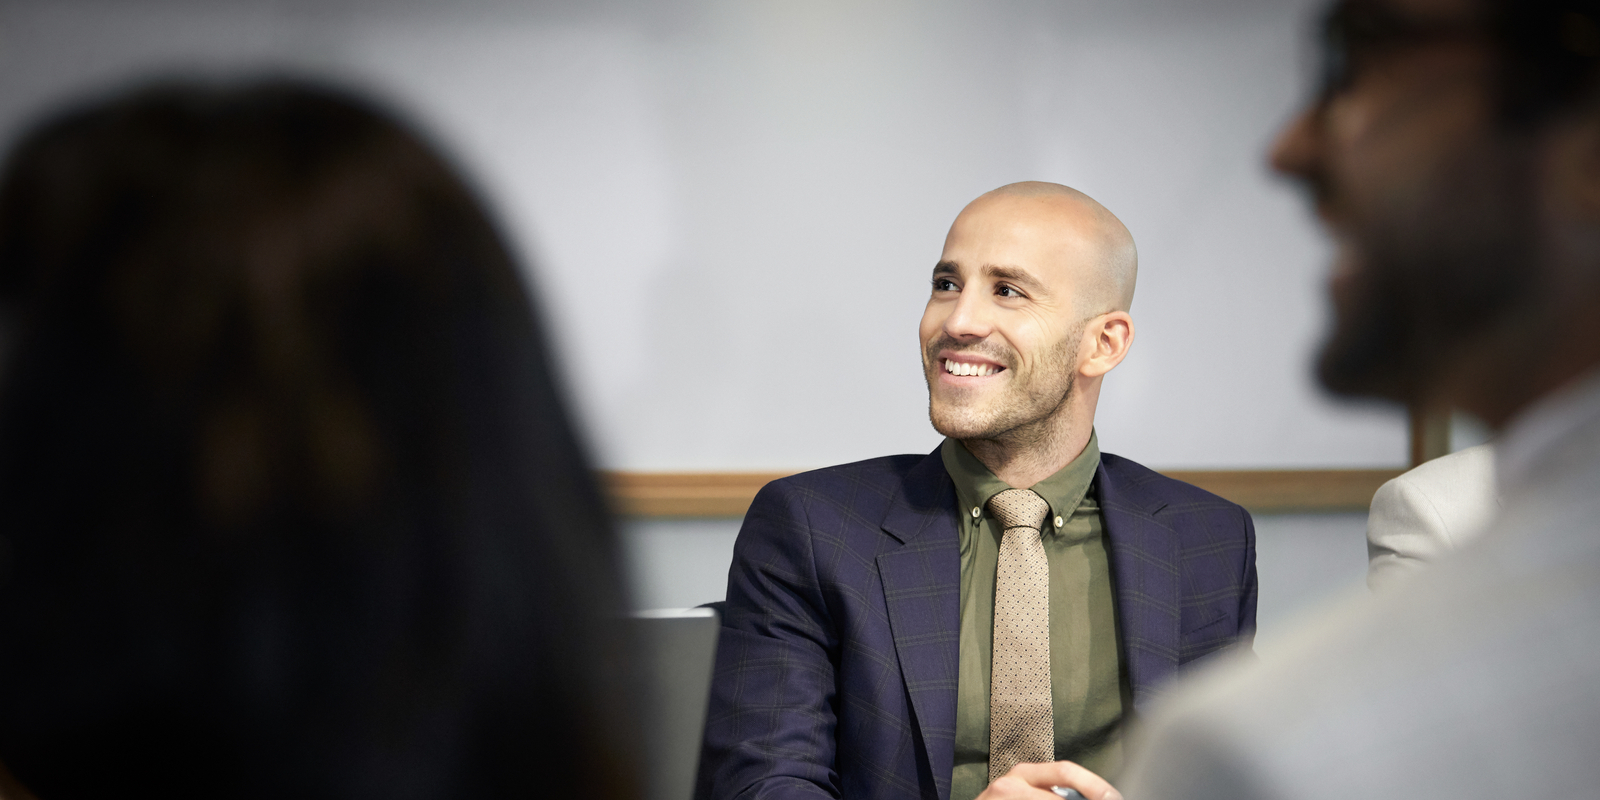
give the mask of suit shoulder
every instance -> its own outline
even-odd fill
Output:
[[[1496,491],[1492,445],[1484,444],[1464,449],[1426,462],[1389,481],[1385,485],[1407,485],[1429,496],[1443,495],[1449,497],[1460,495],[1492,497]]]
[[[1162,474],[1129,459],[1104,452],[1101,457],[1101,464],[1108,480],[1115,484],[1120,493],[1139,496],[1171,506],[1185,507],[1193,510],[1214,509],[1235,509],[1249,517],[1242,506],[1191,484]]]
[[[927,463],[930,458],[937,459],[937,454],[887,456],[812,470],[771,481],[759,491],[751,508],[751,514],[764,513],[778,508],[805,509],[807,514],[828,517],[841,514],[853,519],[880,519],[897,497],[925,482],[928,474],[934,474]],[[935,474],[944,476],[942,463]]]
[[[904,454],[874,458],[812,470],[785,477],[774,481],[768,485],[783,488],[808,489],[814,490],[848,484],[881,484],[887,486],[897,485],[918,464],[929,456],[910,454]]]

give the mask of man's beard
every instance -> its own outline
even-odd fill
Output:
[[[959,440],[1010,440],[1015,445],[1033,445],[1048,438],[1053,432],[1045,421],[1058,413],[1068,402],[1075,388],[1076,365],[1084,324],[1080,322],[1065,339],[1051,347],[1049,354],[1026,375],[1020,374],[1018,354],[1008,348],[1002,353],[990,346],[963,346],[942,335],[930,341],[926,348],[925,363],[930,365],[926,376],[930,391],[929,414],[934,428],[941,434]],[[933,383],[944,368],[936,355],[942,350],[979,354],[1005,366],[1012,374],[1005,394],[980,408],[970,404],[936,403],[933,397]]]
[[[1544,292],[1534,171],[1526,150],[1504,142],[1484,146],[1475,158],[1387,208],[1353,223],[1349,233],[1358,246],[1350,276],[1333,290],[1334,326],[1319,355],[1316,373],[1323,386],[1336,394],[1384,398],[1406,402],[1430,401],[1462,360],[1474,356],[1485,343],[1500,341],[1508,329],[1522,323],[1537,296]],[[1317,190],[1337,195],[1337,189],[1321,177]]]

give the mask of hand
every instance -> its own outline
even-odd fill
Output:
[[[1058,761],[1047,763],[1026,763],[1018,764],[988,787],[976,800],[1060,800],[1051,790],[1051,786],[1062,786],[1075,789],[1089,800],[1122,800],[1120,793],[1107,781],[1082,766],[1070,761]]]

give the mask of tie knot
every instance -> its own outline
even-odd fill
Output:
[[[1001,524],[1004,529],[1023,527],[1039,530],[1049,511],[1049,504],[1035,492],[1025,489],[1008,489],[993,496],[987,503],[988,509]]]

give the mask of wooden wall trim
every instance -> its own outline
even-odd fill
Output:
[[[756,473],[664,473],[603,472],[602,478],[618,513],[630,516],[663,517],[742,517],[759,489],[769,482],[794,473],[790,472]]]
[[[1409,429],[1410,460],[1413,467],[1451,452],[1451,410],[1446,406],[1412,404],[1407,410]]]
[[[1403,469],[1265,470],[1162,471],[1166,475],[1192,484],[1244,506],[1251,511],[1265,513],[1366,511],[1376,490],[1385,482],[1401,474]]]
[[[1365,511],[1378,486],[1402,472],[1398,469],[1335,469],[1331,470],[1191,470],[1163,471],[1167,475],[1193,484],[1242,505],[1254,512],[1272,513],[1297,512]],[[601,476],[620,515],[647,517],[742,517],[757,491],[768,482],[793,473],[668,473],[606,472]]]

